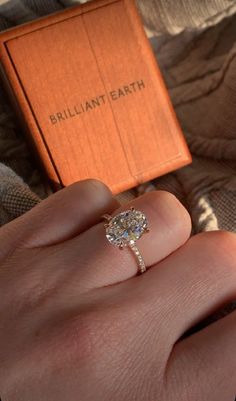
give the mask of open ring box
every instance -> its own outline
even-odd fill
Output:
[[[0,36],[0,64],[3,80],[17,113],[24,125],[26,133],[42,164],[49,180],[56,189],[86,178],[96,178],[105,182],[115,194],[140,184],[190,163],[191,158],[150,45],[143,28],[142,21],[133,0],[97,0],[69,8],[63,11],[3,32]]]

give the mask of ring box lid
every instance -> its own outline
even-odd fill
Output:
[[[0,58],[2,75],[18,114],[23,122],[30,140],[37,152],[51,182],[57,187],[66,186],[81,179],[96,178],[105,182],[115,194],[190,163],[191,158],[152,50],[143,28],[142,22],[133,0],[98,0],[86,3],[9,30],[0,35]]]

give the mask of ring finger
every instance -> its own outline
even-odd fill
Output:
[[[84,281],[84,286],[92,288],[105,286],[117,283],[136,275],[138,270],[137,262],[131,250],[127,247],[122,251],[117,247],[109,243],[105,235],[104,222],[94,226],[79,236],[68,241],[64,245],[63,257],[69,257],[78,267],[78,277],[81,286]],[[137,243],[138,247],[147,267],[149,267],[163,259],[186,242],[189,237],[191,229],[191,225],[190,218],[186,210],[176,198],[169,193],[162,191],[156,191],[142,196],[116,210],[115,215],[132,207],[143,212],[148,220],[149,233],[143,236]]]

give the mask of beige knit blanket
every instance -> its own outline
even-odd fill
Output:
[[[168,190],[176,194],[187,207],[192,217],[195,232],[216,229],[225,229],[236,231],[236,0],[139,0],[138,4],[142,15],[144,24],[161,68],[175,108],[193,156],[193,164],[187,167],[121,195],[122,201],[154,188]],[[0,225],[5,223],[26,211],[50,193],[36,166],[4,92],[0,86]],[[61,9],[79,1],[70,0],[0,0],[0,30],[5,29]]]

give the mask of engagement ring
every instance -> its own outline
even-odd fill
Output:
[[[104,215],[103,217],[106,221],[105,227],[106,231],[106,237],[110,243],[118,247],[122,250],[126,247],[129,247],[133,252],[137,261],[139,269],[139,273],[144,273],[146,270],[146,266],[143,258],[135,242],[140,239],[144,233],[149,232],[147,220],[146,216],[142,212],[135,209],[136,208],[131,207],[131,209],[118,214],[113,217],[109,215]]]

